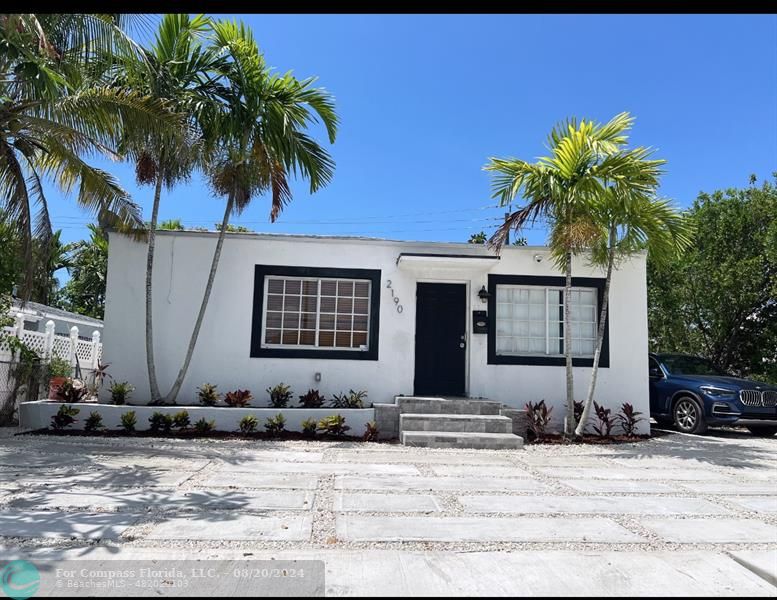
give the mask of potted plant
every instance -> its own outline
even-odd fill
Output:
[[[71,374],[72,369],[68,361],[55,355],[51,359],[48,365],[49,382],[48,399],[59,400],[65,400],[58,392],[59,388],[63,385]]]
[[[56,390],[57,397],[63,401],[69,403],[75,403],[83,401],[88,392],[87,386],[85,384],[81,379],[66,377],[63,383]]]

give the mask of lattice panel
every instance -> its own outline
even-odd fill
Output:
[[[67,337],[55,336],[53,341],[52,352],[55,355],[66,360],[68,360],[70,356],[70,339]]]
[[[32,331],[24,331],[21,340],[25,344],[31,349],[36,352],[39,356],[43,355],[45,348],[45,340],[46,338],[45,333],[41,333]]]
[[[8,344],[5,340],[7,335],[12,335],[14,331],[13,328],[7,327],[2,328],[2,333],[5,335],[0,335],[0,353],[5,354],[10,354],[10,348]]]
[[[82,341],[84,340],[78,340],[76,343],[76,354],[78,358],[81,365],[91,364],[92,356],[92,350],[93,346],[92,342]]]

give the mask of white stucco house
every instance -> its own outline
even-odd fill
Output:
[[[565,390],[562,323],[563,275],[552,265],[547,248],[510,246],[496,256],[484,246],[461,243],[428,243],[359,238],[240,233],[227,235],[214,287],[192,363],[180,395],[180,402],[196,402],[196,388],[207,380],[222,389],[247,388],[263,399],[265,389],[280,382],[290,384],[297,395],[313,387],[328,395],[351,389],[366,390],[372,403],[391,402],[395,395],[462,396],[495,400],[516,408],[543,399],[554,408],[554,417],[563,418]],[[169,389],[182,362],[202,294],[217,237],[215,232],[161,231],[157,233],[153,299],[156,368],[162,389]],[[649,415],[648,396],[646,282],[645,256],[640,254],[614,272],[606,333],[596,400],[617,410],[624,401]],[[111,232],[109,256],[103,354],[115,378],[135,384],[137,398],[148,394],[144,339],[144,287],[146,246],[123,235]],[[604,274],[581,258],[574,261],[573,329],[576,397],[583,399],[589,382],[598,311],[603,295]]]

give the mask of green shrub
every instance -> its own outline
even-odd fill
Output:
[[[134,432],[137,422],[136,414],[135,411],[129,411],[121,415],[121,424],[126,433]]]
[[[187,429],[190,425],[190,417],[188,411],[183,410],[173,415],[173,427],[177,428],[181,430]]]
[[[85,422],[84,426],[84,430],[88,432],[96,431],[104,428],[102,420],[102,416],[97,411],[92,411],[89,416]]]
[[[217,390],[217,386],[209,383],[205,383],[200,387],[198,389],[198,397],[201,404],[207,406],[215,406],[219,399],[219,394]]]
[[[52,427],[56,430],[60,430],[71,425],[76,421],[75,416],[79,415],[80,409],[64,404],[59,407],[59,408],[57,413],[51,417]]]
[[[282,413],[278,413],[275,417],[271,417],[267,419],[264,426],[268,434],[275,437],[285,432],[285,418]]]
[[[270,396],[271,406],[275,408],[285,408],[292,396],[290,386],[281,383],[272,387],[268,387],[266,391]]]
[[[243,407],[247,406],[252,398],[252,393],[248,390],[238,390],[227,392],[224,397],[224,400],[227,405],[231,407]]]
[[[306,393],[299,396],[300,406],[304,408],[321,408],[326,400],[324,396],[321,395],[317,389],[311,389]]]
[[[258,425],[258,420],[255,416],[247,415],[240,420],[239,425],[239,432],[246,434],[253,433],[257,429]]]
[[[303,420],[301,424],[302,428],[302,432],[304,436],[309,437],[314,437],[316,433],[317,423],[314,419],[309,418],[304,420]]]
[[[196,432],[202,434],[210,432],[215,430],[215,420],[207,421],[204,417],[195,422],[194,427]]]
[[[365,433],[363,435],[363,441],[369,441],[373,442],[378,441],[379,432],[375,421],[370,421],[366,423],[365,429]]]
[[[70,377],[72,372],[72,367],[68,361],[54,354],[49,361],[47,369],[49,378],[58,377]]]
[[[114,382],[109,389],[110,390],[113,403],[117,405],[124,405],[135,388],[126,381],[121,382]]]
[[[345,425],[345,417],[339,414],[325,417],[318,422],[317,430],[329,435],[340,437],[345,435],[346,431],[350,430],[349,426]]]
[[[363,408],[363,400],[367,397],[367,393],[365,390],[355,391],[351,389],[347,394],[334,394],[331,403],[331,407],[344,409],[347,408]]]
[[[153,432],[158,432],[162,431],[167,434],[171,431],[174,421],[173,417],[171,415],[155,411],[149,418],[149,429]]]

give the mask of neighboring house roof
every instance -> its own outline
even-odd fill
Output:
[[[87,325],[101,327],[103,326],[103,321],[98,319],[31,301],[26,302],[23,306],[21,300],[15,298],[13,301],[12,313],[21,312],[26,316],[30,316],[37,319],[53,319],[72,322]]]

